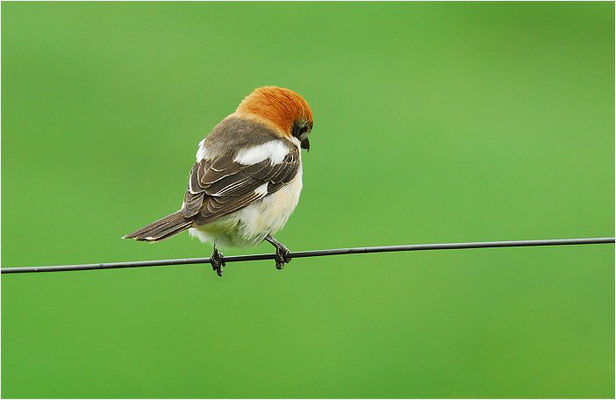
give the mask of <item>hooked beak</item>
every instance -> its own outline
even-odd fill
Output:
[[[309,151],[310,147],[309,139],[308,138],[304,138],[306,139],[301,140],[301,145],[300,147],[307,150],[307,152]]]

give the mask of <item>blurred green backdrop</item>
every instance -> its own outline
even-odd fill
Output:
[[[305,156],[304,191],[298,209],[278,238],[293,250],[406,243],[611,236],[614,232],[614,3],[249,3],[2,3],[2,266],[17,266],[209,256],[211,249],[185,234],[155,245],[120,240],[120,236],[179,207],[199,140],[255,87],[274,84],[295,89],[311,103],[315,116],[311,153]],[[466,250],[299,259],[277,272],[272,261],[230,265],[220,280],[208,265],[2,276],[2,397],[614,397],[614,246],[597,245],[576,247]],[[226,250],[226,254],[272,251],[268,243],[251,250]]]

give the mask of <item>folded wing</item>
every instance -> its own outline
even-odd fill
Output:
[[[275,163],[269,158],[251,165],[245,165],[234,161],[233,155],[224,155],[213,160],[202,160],[194,165],[190,173],[189,183],[181,212],[186,219],[192,218],[196,225],[202,225],[232,213],[278,190],[296,176],[300,165],[300,159],[299,150],[293,145],[281,162]]]

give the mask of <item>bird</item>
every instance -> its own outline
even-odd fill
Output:
[[[275,233],[282,229],[297,206],[302,188],[302,168],[301,151],[310,149],[309,136],[313,128],[313,115],[310,107],[304,98],[293,90],[276,86],[264,86],[254,90],[240,102],[236,110],[216,125],[208,135],[199,143],[194,164],[189,173],[188,186],[179,210],[122,237],[147,242],[156,242],[169,238],[187,230],[192,237],[213,245],[210,262],[219,277],[223,275],[224,255],[218,248],[237,247],[250,247],[266,241],[274,246],[276,268],[280,270],[291,261],[290,251],[284,244],[274,238]]]

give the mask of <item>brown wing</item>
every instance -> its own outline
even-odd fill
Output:
[[[234,212],[250,204],[255,201],[275,192],[295,177],[299,168],[300,163],[299,150],[294,146],[281,163],[274,165],[270,164],[270,159],[251,165],[244,165],[234,162],[232,155],[226,155],[214,160],[204,160],[194,165],[190,173],[189,183],[182,210],[184,218],[194,218],[196,225],[202,225]],[[266,191],[257,189],[267,183]]]

